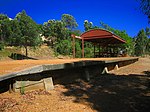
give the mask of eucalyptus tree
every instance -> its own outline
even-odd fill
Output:
[[[67,14],[63,14],[61,18],[61,20],[65,25],[65,27],[71,30],[75,29],[75,27],[76,29],[78,25],[75,19],[72,15]]]
[[[10,20],[8,16],[4,14],[0,14],[0,49],[1,51],[4,47],[4,46],[8,44],[8,41],[7,43],[8,40],[8,36],[9,38],[11,28],[10,27]]]
[[[10,27],[10,20],[8,16],[4,14],[0,14],[0,41],[6,42],[7,38],[8,39],[10,32],[11,28]]]
[[[28,46],[35,46],[39,45],[41,41],[39,37],[38,26],[36,23],[36,22],[33,21],[31,17],[28,16],[24,10],[23,11],[18,13],[15,18],[15,21],[16,19],[19,23],[19,26],[21,31],[21,35],[19,39],[19,41],[18,41],[20,46],[24,46],[26,50],[26,56],[28,56]]]
[[[88,21],[89,20],[85,20],[84,23],[84,30],[87,31],[91,29],[93,29],[93,23]]]
[[[139,31],[136,37],[135,44],[135,55],[137,56],[141,56],[145,55],[146,48],[148,40],[148,39],[145,33],[144,29],[143,29]]]

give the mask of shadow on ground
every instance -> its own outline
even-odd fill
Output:
[[[144,71],[143,73],[150,76],[150,71]]]
[[[24,55],[16,53],[10,53],[12,54],[8,57],[15,60],[21,60],[28,59],[37,60],[37,59],[30,57],[28,57]]]
[[[108,75],[103,75],[95,77],[90,80],[90,82],[88,82],[81,80],[77,80],[75,83],[66,85],[65,86],[68,90],[69,91],[62,93],[66,96],[74,96],[75,98],[74,102],[86,104],[91,106],[93,109],[98,111],[99,112],[146,112],[150,110],[150,92],[149,81],[148,76],[142,76],[134,74],[130,74],[129,76],[118,76],[111,74],[106,74]]]

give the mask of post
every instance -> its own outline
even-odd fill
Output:
[[[84,39],[82,37],[82,58],[84,58]]]
[[[71,36],[73,39],[72,48],[73,46],[73,58],[75,58],[75,35],[72,34]]]

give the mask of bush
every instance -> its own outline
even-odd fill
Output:
[[[0,42],[0,50],[3,50],[4,48],[4,43],[2,42]]]
[[[56,52],[60,53],[58,54],[68,55],[72,54],[72,45],[70,41],[68,40],[62,40],[56,44],[54,48]]]

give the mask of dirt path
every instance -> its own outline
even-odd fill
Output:
[[[129,75],[133,74],[131,75],[137,74],[141,75],[150,74],[147,72],[150,72],[150,58],[139,58],[139,62],[138,60],[136,63],[120,68],[119,69],[119,70],[112,71],[109,73],[113,73],[117,75]]]
[[[70,84],[64,85],[58,84],[60,85],[55,85],[55,89],[51,91],[47,92],[40,90],[29,92],[24,95],[21,95],[17,93],[13,94],[8,93],[8,92],[0,94],[0,112],[146,112],[150,110],[150,79],[149,75],[150,71],[150,59],[142,58],[137,62],[131,65],[121,68],[117,71],[112,71],[111,74],[105,75],[99,75],[99,74],[95,77],[90,80],[92,81],[86,82],[79,79],[74,82]]]

